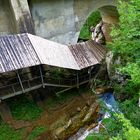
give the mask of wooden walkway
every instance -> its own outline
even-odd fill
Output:
[[[45,75],[41,75],[37,77],[30,79],[22,81],[19,78],[19,82],[12,84],[0,87],[0,100],[4,100],[21,94],[27,93],[34,90],[41,88],[44,88],[48,86],[54,87],[58,87],[65,88],[59,92],[58,93],[64,92],[73,88],[77,87],[77,88],[81,85],[87,83],[94,77],[95,73],[96,72],[94,72],[89,75],[88,73],[84,75],[78,76],[77,74],[75,77],[68,79],[58,80],[56,81],[48,79]]]

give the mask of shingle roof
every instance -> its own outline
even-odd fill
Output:
[[[104,47],[97,44],[93,41],[89,41],[81,43],[79,43],[75,45],[69,45],[69,46],[50,41],[40,37],[26,33],[22,34],[21,34],[2,36],[0,38],[0,73],[2,73],[33,66],[41,64],[45,64],[47,65],[78,70],[94,65],[100,63],[103,58],[105,54],[105,49]]]

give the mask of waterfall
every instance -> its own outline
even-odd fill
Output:
[[[112,117],[111,116],[110,112],[120,113],[117,103],[115,100],[114,95],[113,97],[113,93],[107,92],[109,93],[105,93],[101,95],[98,95],[98,98],[100,102],[104,104],[107,109],[108,110],[105,110],[101,109],[99,113],[103,115],[101,116],[103,117],[99,118],[98,123],[98,125],[94,128],[90,130],[86,130],[83,128],[79,129],[79,131],[73,136],[68,139],[69,140],[85,140],[86,137],[90,134],[95,133],[99,133],[99,129],[101,125],[106,129],[102,124],[102,121],[106,118]]]

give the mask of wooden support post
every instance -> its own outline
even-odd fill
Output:
[[[3,121],[7,123],[11,123],[13,119],[12,116],[9,106],[5,103],[7,102],[1,102],[0,105],[0,115]]]
[[[91,79],[91,66],[88,70],[89,78],[89,82]]]
[[[92,89],[92,83],[91,78],[92,78],[91,76],[91,72],[93,68],[93,66],[89,68],[88,71],[89,77],[89,81],[90,89]]]
[[[43,108],[43,102],[41,98],[40,93],[39,94],[37,89],[34,93],[35,94],[32,94],[33,101],[34,100],[37,104],[38,106]]]
[[[15,93],[16,92],[13,84],[12,87],[13,93]]]
[[[42,72],[41,65],[39,65],[40,74],[41,78],[41,81],[42,83],[44,89],[45,87],[43,76]]]
[[[79,88],[79,75],[77,71],[77,88]]]
[[[16,74],[17,72],[18,79],[23,93],[25,93],[24,87],[23,86],[22,81],[18,72],[17,70]]]
[[[30,84],[29,79],[28,81],[28,87],[30,88],[31,87]]]

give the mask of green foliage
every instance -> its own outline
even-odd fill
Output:
[[[123,126],[121,132],[122,130],[122,133],[118,133],[118,135],[117,136],[112,138],[112,140],[140,140],[140,130],[137,128],[133,127],[129,120],[123,117],[125,116],[121,115],[117,115],[117,119],[119,119],[120,123],[122,123]]]
[[[127,66],[121,68],[122,73],[126,73],[132,77],[128,80],[128,83],[125,88],[127,93],[135,94],[134,95],[135,97],[137,93],[138,95],[140,88],[140,65],[135,62],[136,63],[128,63]]]
[[[30,135],[29,134],[28,140],[33,140],[42,133],[46,131],[48,129],[46,127],[42,126],[38,127],[37,127],[34,129],[33,130]]]
[[[108,136],[106,136],[100,133],[98,134],[99,133],[95,133],[88,135],[85,140],[107,140],[108,138]]]
[[[140,140],[140,131],[139,129],[134,127],[130,122],[128,119],[127,119],[122,115],[115,114],[115,115],[112,116],[114,117],[104,119],[103,122],[102,122],[105,128],[105,130],[103,130],[99,133],[93,133],[93,134],[88,136],[86,139],[87,140],[93,139],[98,140],[104,140],[108,139],[113,140]]]
[[[88,18],[82,28],[80,34],[79,38],[82,39],[90,39],[91,38],[91,34],[89,30],[91,26],[96,26],[98,22],[99,23],[101,19],[101,17],[99,11],[94,11]]]
[[[121,103],[120,107],[125,117],[130,120],[133,126],[138,128],[139,130],[140,128],[140,117],[139,119],[140,113],[140,108],[138,107],[137,98],[134,100],[127,100],[122,103]]]
[[[30,99],[29,99],[25,96],[20,96],[20,97],[14,100],[10,100],[9,102],[9,106],[10,106],[13,117],[18,120],[25,120],[32,121],[38,118],[41,114],[43,110],[35,104],[35,102]]]
[[[122,111],[124,114],[124,116],[117,116],[117,121],[110,123],[115,125],[114,130],[109,131],[109,134],[111,134],[113,140],[140,140],[140,118],[139,120],[140,113],[139,115],[140,110],[137,103],[140,91],[140,11],[139,13],[140,5],[140,0],[132,0],[126,1],[122,0],[118,0],[118,5],[117,7],[120,17],[119,25],[114,27],[113,28],[111,33],[112,37],[112,43],[108,44],[108,46],[114,54],[115,57],[120,56],[121,58],[121,65],[117,66],[113,65],[115,69],[119,69],[121,73],[128,76],[129,77],[127,80],[127,84],[123,86],[118,84],[119,83],[115,83],[115,87],[117,87],[117,92],[122,91],[120,92],[124,94],[123,96],[127,96],[129,100],[124,101],[126,102],[121,103],[121,107]],[[114,132],[118,131],[118,134],[114,133]],[[123,128],[119,128],[120,125]]]
[[[50,72],[49,72],[51,79],[53,79],[55,81],[62,80],[65,76],[69,74],[69,73],[66,69],[60,68],[51,68]]]
[[[115,56],[121,56],[121,63],[123,63],[119,66],[119,70],[123,73],[128,75],[131,77],[128,79],[128,83],[125,88],[125,92],[128,93],[128,92],[134,95],[139,93],[140,88],[140,11],[139,13],[140,5],[140,0],[131,0],[128,2],[129,1],[118,0],[118,9],[120,16],[119,26],[115,27],[113,27],[112,32],[111,34],[113,39],[112,43],[108,44],[108,45],[111,49],[113,52]]]
[[[22,139],[23,129],[22,130],[18,130],[16,131],[8,125],[1,121],[0,122],[0,140],[21,140]]]

